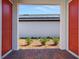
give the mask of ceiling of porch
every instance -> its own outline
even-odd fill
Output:
[[[59,4],[63,1],[68,1],[66,0],[17,0],[17,3],[20,4]]]

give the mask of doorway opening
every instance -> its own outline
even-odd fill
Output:
[[[60,13],[61,15],[60,9],[60,5],[18,5],[18,12],[19,10],[18,15],[18,38],[19,36],[18,43],[19,49],[41,49],[46,48],[44,49],[49,48],[59,48],[60,38]]]

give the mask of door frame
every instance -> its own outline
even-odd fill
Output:
[[[60,23],[60,39],[59,48],[63,50],[69,49],[68,48],[68,24],[67,13],[66,15],[67,11],[67,5],[65,1],[61,1],[60,5],[61,7],[61,9],[60,20],[61,18]],[[18,22],[17,20],[17,40],[16,40],[18,43],[18,37],[19,39],[18,34],[19,34],[18,31],[18,25],[19,27]],[[18,7],[19,3],[17,6],[17,10],[16,10],[18,14]],[[16,50],[19,49],[19,48],[17,43],[17,47]],[[58,4],[57,3],[57,5],[58,5]],[[18,16],[18,15],[17,14],[17,16]],[[17,18],[18,20],[18,17]],[[63,34],[64,34],[64,35],[63,36]]]

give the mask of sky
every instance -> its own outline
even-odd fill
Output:
[[[19,15],[24,14],[60,14],[60,6],[58,5],[19,5]]]

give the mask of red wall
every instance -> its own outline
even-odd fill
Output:
[[[78,1],[78,57],[79,55],[79,0]]]
[[[7,0],[2,0],[2,55],[3,55],[7,52],[12,48],[12,7],[11,3]]]
[[[77,54],[78,54],[78,0],[71,0],[73,1],[69,3],[69,49],[73,52]]]

